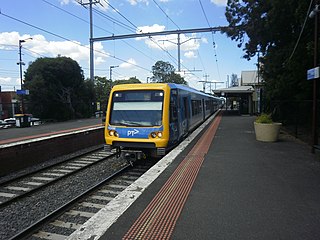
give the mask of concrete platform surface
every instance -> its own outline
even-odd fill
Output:
[[[181,167],[186,158],[190,159],[191,149],[199,143],[204,145],[198,137],[176,158],[168,166],[156,179],[151,180],[149,187],[143,189],[136,186],[127,193],[127,198],[135,198],[135,202],[110,226],[105,229],[103,224],[113,217],[109,212],[117,212],[116,205],[108,206],[102,210],[97,218],[98,222],[93,221],[80,231],[76,238],[69,239],[81,239],[81,231],[89,231],[91,235],[82,235],[89,239],[121,239],[200,239],[204,240],[275,239],[320,239],[320,164],[312,153],[310,146],[296,140],[288,135],[281,134],[279,142],[269,143],[256,141],[253,126],[254,117],[248,116],[223,116],[207,152],[196,174],[196,178],[180,211],[175,210],[170,201],[178,198],[184,190],[181,184],[181,190],[171,190],[176,194],[159,196],[162,189],[170,183],[172,177]],[[137,223],[140,218],[145,218],[144,228],[139,229]],[[130,238],[130,231],[140,232],[139,238]],[[153,229],[159,222],[164,222],[164,227],[157,229]],[[185,172],[196,166],[191,165],[183,165]],[[175,220],[171,225],[172,211],[176,211]],[[150,209],[151,204],[155,213],[146,213],[146,209]],[[168,231],[165,238],[156,236],[162,236],[160,231]],[[140,190],[142,194],[137,197],[134,191]],[[147,173],[143,181],[149,181]],[[199,160],[194,154],[194,162]],[[117,205],[125,204],[125,199]],[[145,235],[152,231],[155,235]],[[157,216],[157,212],[164,213]]]

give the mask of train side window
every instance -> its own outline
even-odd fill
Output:
[[[192,116],[194,116],[202,113],[202,111],[201,100],[193,100],[191,101],[192,103]]]
[[[177,121],[178,117],[177,106],[178,108],[177,99],[177,92],[176,90],[172,90],[171,92],[170,103],[170,122],[172,122]]]

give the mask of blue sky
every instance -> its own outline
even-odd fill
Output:
[[[23,70],[27,69],[29,63],[40,57],[68,56],[77,61],[84,71],[86,78],[90,76],[89,69],[89,10],[73,0],[35,0],[29,1],[12,0],[0,2],[0,83],[3,91],[20,89],[19,60],[18,40],[30,39],[22,43],[22,59],[25,64]],[[226,26],[227,22],[224,15],[226,0],[100,0],[100,4],[94,5],[93,18],[93,37],[107,37],[113,35],[133,34],[141,30],[145,32]],[[216,88],[226,87],[227,75],[236,74],[240,77],[241,71],[256,69],[256,57],[249,61],[242,58],[244,52],[237,47],[237,43],[218,32],[214,33],[181,34],[181,65],[182,75],[191,87],[202,89],[203,83],[198,81],[224,82],[223,84],[217,83]],[[94,75],[109,78],[110,74],[110,66],[120,66],[112,69],[112,79],[127,79],[131,77],[136,77],[145,83],[151,75],[152,67],[159,60],[169,62],[178,70],[177,35],[155,36],[151,39],[145,38],[95,42],[94,63]],[[211,87],[208,83],[206,91]],[[85,3],[90,0],[81,0]]]

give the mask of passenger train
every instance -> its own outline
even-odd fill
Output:
[[[118,155],[126,159],[132,164],[134,161],[145,158],[147,156],[160,157],[166,154],[169,150],[175,146],[200,124],[222,106],[223,102],[220,98],[217,98],[184,85],[173,84],[169,83],[150,83],[148,84],[129,84],[117,85],[112,88],[109,99],[109,103],[107,108],[105,126],[105,138],[107,151],[116,148]]]

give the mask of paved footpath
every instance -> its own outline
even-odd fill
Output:
[[[205,157],[197,177],[172,232],[170,239],[235,240],[262,239],[271,240],[278,239],[285,240],[300,239],[320,240],[320,164],[311,153],[311,147],[283,134],[280,137],[280,141],[273,143],[259,142],[255,140],[253,125],[254,117],[242,116],[223,116],[215,136]],[[182,159],[178,158],[151,184],[137,200],[103,235],[100,239],[122,239],[126,234],[175,170]]]

